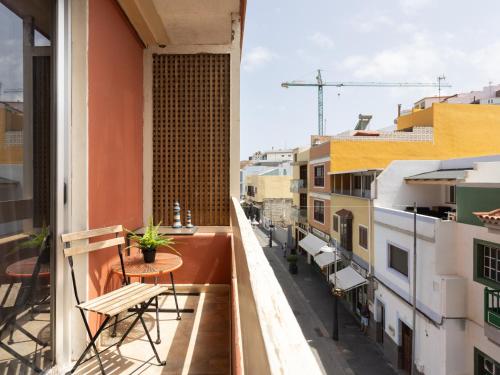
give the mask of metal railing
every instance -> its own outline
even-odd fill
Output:
[[[294,179],[290,181],[290,192],[295,193],[300,193],[298,192],[302,189],[306,189],[307,187],[307,180],[303,179]]]
[[[485,322],[493,326],[498,329],[500,329],[500,289],[496,290],[490,289],[486,287],[484,290],[484,318]]]

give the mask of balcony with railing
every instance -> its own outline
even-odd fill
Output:
[[[290,192],[295,193],[303,193],[307,191],[307,180],[305,179],[292,179],[290,182]]]
[[[484,328],[485,334],[490,340],[495,342],[500,345],[500,289],[494,290],[486,287],[484,290]]]
[[[306,224],[307,222],[307,208],[305,207],[292,207],[291,214],[291,220],[297,223]]]

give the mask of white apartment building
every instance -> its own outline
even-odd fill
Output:
[[[500,156],[434,161],[395,161],[379,175],[375,182],[374,234],[375,264],[374,316],[377,329],[377,341],[381,344],[386,355],[396,367],[409,372],[413,362],[418,373],[432,375],[499,374],[500,367],[500,228],[485,227],[474,213],[491,211],[500,208]],[[414,232],[415,218],[417,243],[416,278],[416,325],[413,324],[413,287],[414,283],[413,264]],[[414,217],[413,202],[417,202],[418,214]],[[415,339],[414,362],[412,356],[413,335]],[[491,215],[483,214],[484,220],[491,220]]]

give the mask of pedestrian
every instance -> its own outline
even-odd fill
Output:
[[[368,332],[369,321],[370,315],[368,304],[365,302],[361,307],[360,311],[361,317],[361,331],[366,335]]]

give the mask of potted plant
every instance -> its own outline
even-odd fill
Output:
[[[20,243],[15,249],[35,249],[40,250],[43,243],[49,235],[49,227],[44,225],[43,225],[38,233],[33,233],[29,234],[29,239]],[[47,264],[50,260],[50,251],[43,251],[40,255],[40,262]]]
[[[161,222],[156,225],[153,224],[152,218],[150,218],[149,222],[144,233],[145,234],[137,234],[133,232],[129,231],[130,237],[129,237],[132,241],[136,242],[137,246],[141,249],[145,263],[154,263],[156,255],[156,251],[158,247],[164,247],[168,248],[176,253],[180,255],[173,247],[175,243],[173,238],[164,236],[159,233],[159,229]]]
[[[298,273],[298,269],[297,265],[298,257],[296,253],[291,253],[291,254],[287,256],[287,260],[289,263],[289,272],[292,274],[296,274]]]

